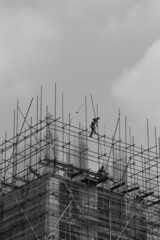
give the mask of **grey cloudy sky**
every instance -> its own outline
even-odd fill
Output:
[[[43,85],[43,90],[46,97],[52,96],[51,90],[56,82],[59,93],[64,92],[66,111],[70,112],[73,117],[75,112],[84,101],[84,96],[87,95],[89,104],[88,108],[92,108],[89,94],[93,94],[95,103],[98,104],[101,123],[107,126],[112,123],[113,130],[115,126],[117,119],[112,120],[117,114],[117,109],[120,107],[123,116],[127,115],[129,123],[133,128],[133,134],[137,135],[140,132],[145,135],[146,123],[146,117],[150,120],[151,129],[156,125],[160,125],[160,110],[159,106],[160,98],[159,90],[160,82],[160,0],[52,0],[0,0],[0,90],[1,128],[0,133],[4,135],[4,131],[9,129],[10,132],[12,127],[13,110],[16,104],[18,98],[23,106],[27,107],[32,96],[35,98],[36,94],[40,92],[40,85]],[[91,109],[88,118],[92,118]],[[27,111],[24,107],[22,111]]]

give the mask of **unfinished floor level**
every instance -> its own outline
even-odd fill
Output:
[[[106,186],[100,187],[96,187],[97,181],[85,184],[83,179],[89,179],[89,172],[86,174],[82,174],[79,180],[72,179],[56,175],[47,174],[40,178],[32,181],[15,190],[6,194],[3,198],[3,203],[1,203],[1,229],[0,233],[1,239],[9,240],[44,239],[69,239],[73,240],[84,239],[84,240],[91,239],[116,239],[125,227],[128,219],[127,212],[127,208],[124,194],[120,193],[115,193],[106,189]],[[133,219],[129,224],[122,238],[118,239],[140,239],[147,239],[147,229],[145,225],[145,220],[141,214],[136,214]]]

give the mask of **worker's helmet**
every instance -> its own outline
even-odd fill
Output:
[[[97,117],[92,119],[94,120],[93,121],[95,122],[101,118]]]

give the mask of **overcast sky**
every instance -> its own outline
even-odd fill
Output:
[[[160,136],[159,126],[160,122],[160,27],[160,0],[154,0],[44,0],[0,0],[0,93],[1,127],[0,131],[2,140],[5,130],[11,133],[13,118],[13,110],[16,105],[16,100],[19,99],[23,112],[25,112],[32,96],[36,102],[36,96],[40,91],[40,86],[43,85],[44,96],[51,101],[53,100],[54,87],[55,81],[57,84],[58,98],[61,98],[61,93],[64,91],[66,120],[68,111],[73,116],[78,108],[83,104],[85,95],[87,95],[88,107],[89,114],[88,121],[93,117],[93,113],[90,96],[92,93],[94,99],[95,105],[98,104],[99,114],[101,118],[101,125],[106,125],[106,132],[113,132],[116,124],[118,114],[118,108],[121,108],[122,122],[126,115],[128,119],[128,126],[132,125],[132,132],[135,138],[141,139],[146,138],[146,119],[149,118],[150,130],[153,135],[155,125],[157,126],[158,136]],[[77,115],[78,121],[81,121],[80,117]]]

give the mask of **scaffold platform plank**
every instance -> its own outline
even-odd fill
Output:
[[[156,200],[158,201],[153,201],[153,202],[147,205],[147,206],[151,207],[149,206],[153,206],[160,203],[160,200]]]
[[[98,180],[95,179],[90,177],[86,177],[80,180],[80,182],[86,183],[88,185],[92,186],[96,186],[98,184]]]
[[[125,182],[120,182],[122,183],[119,183],[115,185],[110,187],[110,190],[114,190],[120,187],[125,185]]]
[[[122,193],[125,194],[130,192],[139,190],[139,189],[138,185],[137,187],[133,187],[133,188],[126,189],[120,193]]]
[[[150,191],[150,192],[145,193],[140,196],[141,198],[145,198],[154,194],[154,191]]]

